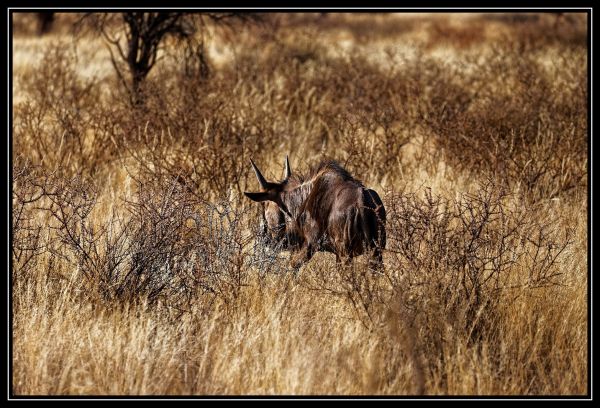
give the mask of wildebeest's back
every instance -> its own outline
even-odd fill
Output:
[[[325,171],[314,180],[312,189],[300,211],[301,215],[300,220],[304,238],[312,244],[326,250],[336,251],[333,242],[339,243],[344,242],[345,232],[350,210],[355,207],[357,202],[361,200],[360,192],[362,185],[353,179],[349,179],[333,171]]]
[[[334,246],[337,254],[347,256],[357,256],[368,250],[381,249],[385,248],[385,224],[386,214],[381,199],[374,190],[367,189],[359,183],[354,181],[347,181],[330,192],[326,199],[328,205],[326,223],[321,230],[325,233],[327,238],[324,243],[328,246]]]
[[[360,208],[363,201],[362,186],[351,183],[346,183],[330,193],[332,202],[331,210],[328,214],[325,232],[330,238],[337,254],[345,256],[358,254],[361,253],[361,245],[363,238],[362,224],[364,224],[364,218]]]

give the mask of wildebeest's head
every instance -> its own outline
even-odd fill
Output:
[[[261,188],[260,192],[243,192],[247,197],[254,201],[262,203],[262,222],[261,228],[262,238],[269,247],[274,248],[286,249],[289,244],[288,238],[286,232],[286,213],[289,217],[289,212],[286,207],[281,198],[281,194],[290,179],[291,174],[291,170],[288,157],[286,155],[285,164],[285,172],[283,181],[279,182],[268,182],[264,177],[251,158],[250,161]]]

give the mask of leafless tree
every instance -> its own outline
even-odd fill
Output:
[[[260,15],[233,13],[193,13],[171,12],[126,12],[122,13],[86,14],[84,20],[92,21],[92,27],[99,31],[108,44],[111,55],[111,60],[119,78],[128,91],[133,105],[140,105],[143,101],[143,84],[149,73],[160,58],[159,52],[166,38],[170,36],[184,41],[188,54],[195,56],[199,62],[199,69],[205,76],[208,68],[204,51],[204,43],[196,39],[198,33],[203,33],[209,21],[218,26],[225,27],[231,26],[234,21],[247,22],[260,20]],[[123,61],[126,65],[128,73],[128,79],[122,66]]]
[[[45,34],[49,32],[52,28],[55,18],[55,12],[40,12],[35,14],[39,24],[38,29],[38,33],[40,36]]]

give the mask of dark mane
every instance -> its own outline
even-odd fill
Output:
[[[356,179],[340,164],[334,160],[323,160],[316,166],[308,170],[308,172],[304,174],[296,172],[290,177],[290,181],[293,181],[301,184],[316,177],[320,173],[332,173],[344,181],[352,181],[358,183],[362,185],[360,181]]]

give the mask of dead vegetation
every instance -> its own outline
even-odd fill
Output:
[[[586,15],[571,14],[556,23],[548,16],[341,15],[261,15],[262,25],[241,25],[218,33],[207,27],[200,55],[167,40],[166,53],[144,77],[143,104],[131,103],[131,92],[111,67],[109,52],[90,55],[86,49],[105,45],[89,32],[70,40],[75,16],[58,14],[47,36],[32,40],[27,23],[32,16],[14,13],[12,221],[13,392],[17,395],[72,394],[207,394],[566,395],[587,393],[587,198],[588,132]],[[363,262],[339,269],[329,254],[319,254],[296,275],[287,266],[287,253],[272,253],[258,239],[259,210],[240,193],[255,188],[248,158],[261,157],[267,179],[281,179],[281,160],[288,152],[301,169],[325,156],[336,158],[367,185],[380,190],[389,216],[384,273],[374,275]],[[108,70],[85,75],[95,64]],[[33,54],[41,63],[27,64]]]

